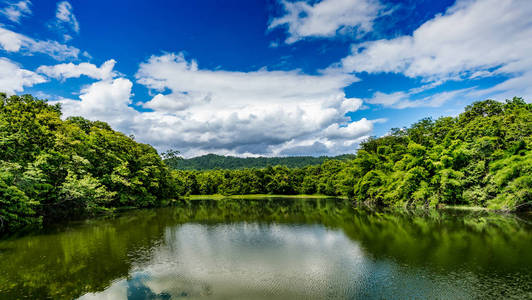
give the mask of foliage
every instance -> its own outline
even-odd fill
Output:
[[[242,195],[247,194],[306,194],[343,195],[359,201],[390,206],[435,206],[443,204],[461,204],[483,206],[495,209],[525,209],[532,204],[532,106],[519,97],[502,103],[491,100],[476,102],[468,106],[458,117],[444,117],[437,120],[426,118],[405,129],[392,129],[388,135],[378,138],[371,138],[362,143],[356,155],[345,155],[335,159],[302,157],[268,158],[236,158],[210,155],[183,161],[175,150],[163,153],[167,164],[187,168],[186,161],[196,161],[198,168],[210,168],[215,165],[227,168],[207,171],[189,170],[170,170],[152,146],[135,142],[133,138],[112,130],[107,123],[75,117],[61,120],[60,106],[48,104],[29,95],[8,97],[0,93],[0,234],[29,225],[61,219],[93,215],[119,207],[154,207],[168,204],[179,195],[202,194]]]
[[[321,164],[295,168],[281,166],[232,170],[190,171],[176,171],[174,175],[183,188],[181,194],[222,194],[226,195],[262,193],[273,194],[307,194],[344,195],[360,201],[392,206],[434,206],[443,204],[484,206],[495,209],[508,209],[525,208],[532,204],[532,104],[527,104],[522,98],[513,98],[505,103],[489,100],[474,103],[466,107],[463,113],[456,117],[445,117],[435,120],[429,118],[423,119],[408,128],[391,130],[390,134],[379,138],[371,138],[362,143],[356,155],[347,160],[326,160]]]
[[[11,231],[24,226],[60,219],[71,218],[94,214],[121,206],[152,207],[166,204],[177,197],[177,192],[172,175],[157,153],[155,149],[148,145],[137,143],[133,139],[113,130],[105,123],[98,121],[92,122],[80,117],[71,117],[64,121],[60,119],[60,105],[50,105],[29,95],[6,97],[5,93],[0,95],[0,233]]]
[[[175,155],[171,156],[165,156],[165,162],[174,169],[183,170],[203,170],[226,169],[262,168],[270,166],[282,165],[290,168],[303,167],[310,165],[317,165],[322,163],[328,159],[335,159],[342,160],[351,159],[355,156],[351,154],[346,154],[334,157],[320,156],[321,157],[304,156],[282,157],[249,157],[245,158],[229,156],[224,156],[213,154],[208,154],[206,155],[185,159],[184,159]],[[171,150],[167,153],[179,154]]]

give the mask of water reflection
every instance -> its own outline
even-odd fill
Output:
[[[387,212],[356,208],[344,200],[278,200],[194,201],[175,208],[132,212],[116,219],[87,221],[81,224],[72,224],[30,236],[0,242],[0,298],[12,299],[24,297],[39,298],[122,299],[174,299],[179,298],[202,299],[331,299],[375,298],[398,299],[410,298],[459,299],[491,297],[524,298],[532,296],[531,254],[532,238],[530,225],[515,218],[482,212],[442,211],[416,212]]]
[[[213,297],[219,299],[315,299],[338,298],[347,299],[365,295],[371,296],[408,298],[417,295],[421,297],[445,295],[447,300],[451,296],[467,297],[467,291],[464,286],[450,286],[444,281],[434,281],[424,277],[430,274],[410,273],[390,261],[373,261],[358,244],[351,241],[340,231],[333,231],[317,226],[263,225],[246,223],[229,225],[185,225],[169,231],[163,247],[157,249],[150,261],[134,266],[131,279],[118,282],[102,293],[84,295],[83,299],[118,299],[127,293],[129,299],[179,297],[201,298]],[[409,288],[405,289],[403,285],[408,282]]]

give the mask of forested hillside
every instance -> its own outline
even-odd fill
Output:
[[[502,103],[491,100],[477,102],[469,106],[457,117],[444,117],[436,120],[424,119],[405,129],[392,129],[389,135],[364,142],[354,159],[345,161],[329,160],[320,165],[291,169],[280,166],[259,169],[196,171],[177,171],[182,194],[242,194],[259,193],[282,194],[311,194],[342,195],[361,201],[390,206],[435,206],[439,204],[460,204],[484,206],[496,209],[506,209],[525,208],[532,200],[532,104],[528,104],[520,97]]]
[[[17,229],[26,225],[61,219],[91,215],[117,207],[129,206],[134,207],[150,207],[162,205],[177,197],[176,189],[171,173],[154,149],[149,145],[138,143],[121,133],[112,130],[106,123],[89,121],[79,117],[70,118],[64,121],[60,119],[60,106],[48,104],[29,95],[23,96],[12,96],[7,98],[5,94],[0,94],[0,233]]]
[[[291,168],[299,168],[311,165],[318,165],[329,159],[345,160],[354,158],[354,155],[348,154],[332,157],[323,156],[317,157],[307,156],[285,157],[251,157],[245,158],[229,156],[224,156],[212,154],[209,154],[188,159],[171,158],[164,160],[168,165],[175,169],[182,170],[203,170],[226,169],[260,168],[264,168],[270,166],[282,165]]]

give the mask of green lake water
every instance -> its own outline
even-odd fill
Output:
[[[349,201],[337,199],[255,199],[251,200],[197,200],[169,208],[133,211],[111,218],[102,218],[56,225],[40,231],[0,241],[0,299],[244,299],[532,299],[532,220],[531,216],[505,215],[481,211],[446,210],[414,211],[385,211],[353,206]]]

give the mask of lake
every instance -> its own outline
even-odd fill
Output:
[[[482,211],[460,210],[439,210],[415,211],[381,210],[355,206],[345,199],[254,199],[250,200],[195,200],[171,208],[131,211],[118,216],[58,224],[40,231],[0,241],[0,299],[28,298],[79,299],[481,299],[532,299],[532,217],[519,215],[504,215]]]

